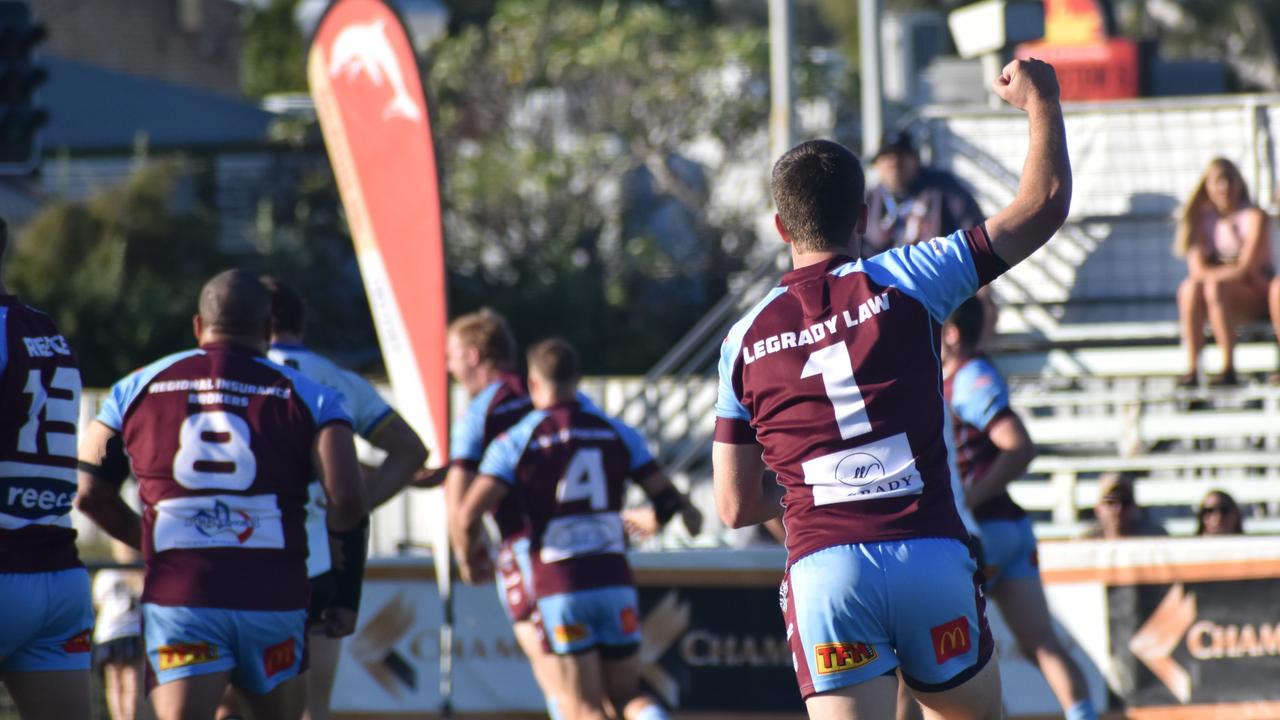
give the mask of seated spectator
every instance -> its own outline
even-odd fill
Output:
[[[1225,491],[1216,489],[1210,491],[1202,501],[1197,513],[1198,522],[1196,535],[1237,535],[1244,534],[1242,512],[1233,497]]]
[[[1085,531],[1082,537],[1111,539],[1146,536],[1163,536],[1168,534],[1162,526],[1149,520],[1144,509],[1137,505],[1134,493],[1135,474],[1128,472],[1108,472],[1099,478],[1099,499],[1095,509],[1096,522]]]
[[[1223,372],[1209,379],[1210,386],[1233,386],[1238,382],[1233,363],[1236,327],[1242,322],[1261,318],[1267,309],[1269,284],[1273,270],[1266,214],[1250,201],[1247,187],[1237,167],[1229,160],[1217,158],[1211,162],[1182,211],[1175,243],[1175,253],[1187,261],[1188,275],[1179,288],[1177,297],[1184,347],[1187,353],[1188,371],[1178,380],[1181,387],[1197,384],[1200,352],[1204,344],[1204,326],[1207,319],[1222,355]],[[1276,289],[1276,305],[1280,308],[1280,289]]]

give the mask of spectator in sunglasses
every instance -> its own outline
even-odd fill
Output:
[[[1233,497],[1224,491],[1215,489],[1209,492],[1202,501],[1197,513],[1198,522],[1196,535],[1235,535],[1244,534],[1241,510]]]
[[[1136,504],[1134,489],[1135,474],[1128,472],[1109,472],[1099,477],[1099,499],[1095,508],[1096,522],[1084,532],[1083,538],[1100,538],[1111,539],[1146,536],[1163,536],[1169,534],[1161,525],[1148,519],[1145,509]]]

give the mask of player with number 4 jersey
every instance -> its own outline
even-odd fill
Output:
[[[87,717],[90,709],[89,669],[93,618],[89,577],[78,556],[70,514],[76,489],[76,450],[81,381],[74,351],[49,316],[19,301],[0,284],[0,619],[0,675],[24,718]],[[0,221],[0,255],[7,241],[5,224]]]
[[[722,348],[713,462],[717,507],[726,523],[737,528],[783,515],[789,560],[781,597],[800,688],[811,718],[883,718],[895,714],[898,671],[929,713],[946,718],[993,718],[1001,715],[1000,689],[977,564],[968,549],[949,467],[939,345],[941,326],[960,303],[1046,242],[1066,218],[1070,197],[1070,171],[1056,78],[1051,67],[1036,60],[1010,62],[993,90],[1029,115],[1030,148],[1017,197],[1010,206],[978,226],[857,261],[866,221],[865,184],[861,163],[847,148],[829,141],[809,141],[789,150],[773,167],[772,182],[778,232],[790,247],[794,269],[730,330]],[[763,483],[765,466],[777,472],[777,483]]]
[[[624,718],[666,718],[666,713],[655,701],[639,694],[639,615],[633,578],[625,556],[626,534],[621,514],[628,478],[638,483],[652,501],[658,522],[664,524],[679,513],[692,534],[697,534],[702,517],[674,487],[655,462],[637,432],[577,398],[578,356],[566,342],[552,339],[535,345],[529,352],[529,390],[535,409],[487,448],[476,479],[462,501],[453,535],[461,560],[473,557],[484,513],[518,490],[529,525],[529,559],[544,641],[556,657],[566,681],[557,704],[563,718],[603,718],[602,707],[608,701]],[[602,678],[605,682],[587,682],[583,678]]]
[[[114,537],[142,550],[146,568],[142,601],[149,676],[153,679],[152,703],[160,719],[212,715],[228,680],[244,691],[255,717],[299,718],[303,707],[303,685],[295,681],[303,666],[308,591],[304,518],[310,480],[319,475],[329,496],[329,528],[358,536],[348,539],[353,562],[363,560],[367,505],[356,461],[350,422],[339,394],[265,358],[271,300],[256,277],[242,271],[227,271],[205,284],[195,325],[200,348],[166,357],[131,374],[114,385],[82,447],[81,509]],[[123,454],[111,446],[118,436],[139,484],[143,512],[140,519],[118,496]]]

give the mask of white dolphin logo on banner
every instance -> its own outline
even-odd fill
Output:
[[[398,117],[416,121],[422,117],[422,112],[407,91],[403,76],[385,32],[385,24],[381,18],[364,24],[353,25],[341,31],[333,43],[329,71],[330,77],[337,77],[344,73],[349,80],[366,73],[375,86],[382,87],[386,78],[393,91],[393,98],[383,112],[383,119]]]

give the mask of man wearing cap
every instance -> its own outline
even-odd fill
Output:
[[[873,161],[880,184],[868,194],[868,218],[862,257],[870,257],[893,247],[908,245],[938,237],[956,227],[974,227],[982,221],[983,215],[975,199],[951,173],[923,166],[910,134],[904,130],[886,134]]]
[[[1086,530],[1082,537],[1112,539],[1128,537],[1155,536],[1164,536],[1168,534],[1162,526],[1148,518],[1144,508],[1137,505],[1134,492],[1135,475],[1130,472],[1109,472],[1102,475],[1098,480],[1099,499],[1095,508],[1096,522]]]

